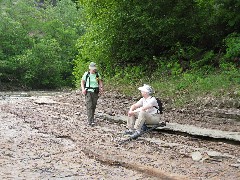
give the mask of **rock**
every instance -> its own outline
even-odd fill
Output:
[[[213,157],[217,157],[215,156],[219,157],[223,155],[219,152],[213,151],[207,151],[206,154],[207,152],[208,156]]]
[[[193,161],[200,161],[202,158],[202,154],[198,151],[193,152],[191,154],[191,158],[192,156]]]
[[[238,168],[240,167],[240,163],[236,163],[238,164],[231,164],[230,166]]]
[[[43,97],[36,99],[34,102],[34,103],[39,104],[57,104],[57,102],[47,97]]]

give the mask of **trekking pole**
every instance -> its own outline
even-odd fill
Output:
[[[120,141],[119,145],[123,144],[132,140],[136,139],[142,135],[146,133],[150,132],[155,129],[159,127],[163,127],[166,126],[166,122],[162,122],[158,124],[153,126],[153,127],[150,128],[145,131],[140,132],[140,133],[135,136],[129,138],[125,140]]]

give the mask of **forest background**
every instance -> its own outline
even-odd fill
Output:
[[[60,0],[0,0],[0,85],[2,90],[10,90],[15,89],[22,90],[79,88],[81,76],[88,68],[88,64],[93,61],[98,64],[100,73],[104,76],[104,80],[107,88],[116,90],[129,95],[136,93],[136,88],[144,83],[149,83],[154,87],[156,96],[160,96],[167,101],[171,100],[173,104],[180,105],[195,101],[200,96],[222,97],[227,96],[239,101],[240,93],[239,87],[240,83],[240,0],[154,0],[150,1],[138,0]]]

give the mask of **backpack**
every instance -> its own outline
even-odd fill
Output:
[[[159,111],[160,114],[162,114],[163,113],[163,105],[161,101],[159,98],[156,98],[158,104],[158,107],[157,106],[154,106]],[[159,107],[159,108],[158,108]]]
[[[88,78],[90,74],[89,70],[86,76],[84,87],[86,88],[86,83]],[[96,73],[96,77],[98,80],[99,76],[98,72],[96,72]],[[90,79],[89,81],[89,87],[86,89],[91,89],[90,84]]]

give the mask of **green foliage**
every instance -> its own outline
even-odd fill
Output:
[[[217,19],[220,21],[226,23],[226,30],[230,33],[234,32],[235,31],[239,32],[240,24],[240,16],[239,12],[240,2],[239,0],[220,0],[218,1],[217,2],[217,6],[220,19]]]
[[[0,37],[1,41],[0,50],[0,81],[17,83],[26,86],[47,88],[70,85],[78,85],[82,75],[91,60],[99,65],[101,73],[109,80],[113,78],[121,83],[137,84],[143,82],[142,78],[148,81],[159,76],[182,77],[187,80],[178,84],[177,89],[180,91],[186,88],[195,78],[191,79],[187,74],[192,70],[203,76],[219,70],[233,72],[235,68],[239,67],[239,39],[240,29],[239,0],[211,0],[207,1],[201,0],[190,1],[186,0],[178,1],[174,0],[164,1],[160,0],[152,1],[88,0],[79,0],[76,8],[76,1],[66,0],[57,1],[56,5],[49,0],[42,6],[32,0],[6,0],[0,2]],[[202,82],[201,78],[197,81]]]
[[[117,78],[116,81],[107,81],[107,88],[113,89],[130,96],[136,96],[140,95],[139,91],[136,89],[144,83],[147,83],[152,85],[155,91],[154,95],[159,97],[163,100],[165,108],[172,107],[181,107],[193,104],[197,104],[199,105],[205,103],[198,100],[205,97],[210,98],[219,98],[230,97],[237,100],[240,98],[239,86],[240,84],[240,69],[234,68],[230,70],[213,71],[208,74],[202,73],[198,71],[187,71],[180,75],[168,76],[157,76],[155,75],[149,79],[145,78],[139,80],[139,82],[131,83],[128,81],[122,81],[120,84]]]
[[[22,24],[6,16],[4,14],[0,20],[0,28],[1,50],[2,58],[6,58],[9,56],[19,54],[25,49],[29,47],[30,44],[31,46],[31,41],[29,37],[26,36],[27,31],[23,28]]]
[[[73,80],[72,69],[73,71],[73,60],[77,53],[77,49],[75,45],[77,40],[84,32],[83,26],[79,20],[81,17],[81,10],[77,10],[76,5],[70,0],[66,0],[58,1],[55,6],[45,3],[44,8],[39,7],[34,1],[22,0],[15,1],[7,0],[1,3],[0,26],[0,37],[2,41],[0,47],[0,62],[3,66],[0,67],[1,72],[0,81],[5,82],[10,82],[31,88],[54,88],[64,86],[72,86]]]
[[[137,82],[141,81],[141,79],[147,74],[144,74],[143,69],[141,66],[128,66],[124,68],[118,67],[116,67],[115,72],[116,72],[114,77],[110,80],[117,80],[117,83],[121,84],[125,84],[123,83],[127,82],[130,84],[133,84]]]
[[[167,67],[171,70],[171,74],[173,75],[177,75],[182,73],[182,69],[179,63],[178,62],[170,61],[167,65]]]
[[[110,89],[113,89],[121,92],[127,95],[130,95],[136,91],[135,87],[139,86],[143,84],[145,78],[149,80],[152,78],[148,76],[144,73],[143,68],[144,67],[138,66],[129,66],[124,68],[120,67],[116,67],[115,70],[115,76],[108,78],[105,80],[103,81],[108,85],[106,86],[110,86]]]
[[[236,58],[240,59],[240,34],[232,33],[234,34],[230,34],[225,40],[227,48],[226,51],[225,58],[234,60]]]
[[[35,88],[54,88],[58,87],[62,84],[61,79],[62,63],[60,54],[61,50],[59,43],[56,40],[52,39],[51,40],[45,39],[47,40],[43,39],[33,47],[32,52],[33,59],[31,59],[30,69],[29,70],[27,75],[28,75],[26,79],[29,77],[31,77],[30,81],[28,85]]]
[[[114,36],[116,29],[111,28],[115,24],[116,18],[110,15],[114,14],[116,3],[111,1],[106,0],[100,1],[90,1],[84,0],[79,3],[83,7],[85,14],[86,21],[85,25],[86,29],[86,33],[79,40],[76,47],[79,47],[79,55],[78,57],[80,62],[88,62],[93,61],[99,64],[104,64],[104,69],[108,68],[106,72],[112,73],[113,67],[112,69],[113,62],[112,55],[110,54],[112,46],[111,46]]]
[[[201,59],[197,61],[192,61],[191,64],[192,69],[200,71],[206,72],[206,73],[212,70],[213,70],[215,62],[214,63],[215,57],[216,56],[213,51],[209,51],[209,52],[204,53]]]
[[[75,82],[75,87],[79,88],[81,84],[81,79],[84,73],[84,72],[88,71],[89,68],[88,67],[90,62],[86,62],[82,60],[80,61],[78,60],[77,62],[75,59],[74,63],[75,63],[74,65],[73,74],[75,78],[74,84]]]
[[[199,98],[206,97],[204,96],[211,97],[229,97],[231,94],[231,98],[240,99],[239,87],[240,89],[240,69],[234,68],[230,70],[213,71],[208,74],[202,73],[198,71],[189,71],[179,75],[168,77],[164,76],[153,79],[151,79],[150,84],[154,87],[156,94],[154,95],[161,97],[166,104],[166,106],[185,106],[192,103],[195,104],[200,104],[203,102],[199,102]],[[137,86],[133,87],[134,91],[131,92],[135,94]],[[128,90],[128,88],[132,89],[126,85]]]
[[[107,0],[99,1],[91,1],[81,0],[80,3],[83,7],[86,20],[87,33],[79,40],[78,44],[80,57],[84,59],[102,63],[108,68],[106,72],[114,73],[113,67],[118,66],[124,67],[128,65],[138,66],[140,64],[146,64],[145,69],[154,70],[152,64],[151,60],[153,56],[161,58],[167,55],[169,61],[167,68],[171,68],[172,74],[179,74],[189,68],[190,60],[194,63],[198,60],[197,56],[207,50],[210,51],[221,43],[224,34],[220,28],[216,30],[217,23],[222,14],[219,13],[217,2],[213,1],[177,1],[173,0],[167,1],[148,2],[142,1],[111,1]],[[201,60],[196,66],[200,66],[205,62],[209,63],[211,54],[205,55]]]

